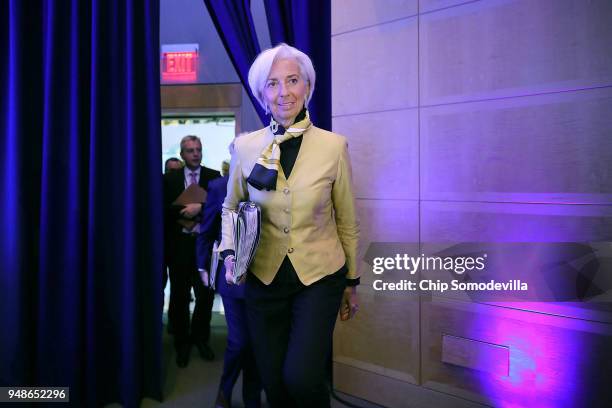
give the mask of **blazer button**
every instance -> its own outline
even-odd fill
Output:
[[[288,253],[293,253],[294,252],[294,248],[289,248],[288,251]]]
[[[284,188],[283,191],[284,194],[287,195],[291,192],[290,191],[288,188]]]
[[[286,233],[289,233],[290,230],[289,227],[284,227],[283,231]]]
[[[283,211],[287,214],[291,213],[290,212],[290,209],[289,208],[285,208]]]

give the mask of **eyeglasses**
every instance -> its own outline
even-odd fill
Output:
[[[202,149],[200,148],[185,148],[187,149],[183,149],[183,152],[190,154],[191,154],[195,152],[201,153],[202,151]]]

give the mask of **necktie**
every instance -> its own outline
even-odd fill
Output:
[[[193,184],[197,184],[196,172],[191,172],[190,175],[190,180],[189,185]]]

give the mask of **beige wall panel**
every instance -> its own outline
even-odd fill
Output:
[[[332,110],[333,116],[412,107],[417,106],[417,17],[373,27],[332,37]]]
[[[612,114],[612,81],[611,2],[607,0],[416,0],[412,1],[334,0],[332,4],[332,108],[334,131],[347,136],[353,166],[358,211],[362,231],[358,254],[360,310],[354,321],[337,322],[334,338],[334,388],[388,407],[449,407],[485,404],[492,406],[602,406],[612,395],[612,305],[560,302],[471,303],[451,298],[418,296],[410,292],[373,290],[375,279],[393,282],[406,278],[401,270],[375,275],[369,262],[372,243],[515,241],[552,242],[612,241]]]
[[[365,251],[372,242],[418,242],[418,207],[415,201],[378,200],[358,200],[358,213],[361,223],[361,234],[359,255],[361,278],[361,284],[358,288],[360,303],[360,310],[354,320],[337,323],[334,338],[334,360],[369,372],[374,376],[390,377],[403,382],[418,383],[419,352],[418,347],[419,303],[418,296],[399,292],[375,291],[372,286],[373,279],[380,279],[380,275],[373,275],[370,265],[363,261]],[[394,281],[402,278],[395,272],[391,272],[383,277],[386,281]],[[354,389],[350,394],[358,395]]]
[[[395,111],[337,117],[333,118],[333,131],[347,136],[349,143],[349,151],[353,168],[353,173],[356,196],[360,198],[385,199],[418,199],[418,125],[416,109]]]
[[[421,205],[421,238],[423,242],[543,242],[587,242],[612,240],[612,206],[592,206],[480,203],[424,202]],[[612,306],[608,303],[579,303],[521,302],[512,304],[510,307],[543,312],[558,315],[604,322],[612,322]],[[459,295],[449,294],[454,297]]]
[[[432,294],[440,298],[480,303],[527,311],[534,311],[562,317],[568,317],[612,324],[612,260],[609,255],[612,247],[608,241],[601,243],[593,243],[590,248],[600,248],[599,254],[587,252],[584,243],[574,244],[569,243],[550,246],[539,245],[535,243],[522,244],[533,250],[528,254],[524,251],[522,256],[518,253],[516,260],[500,263],[493,260],[493,264],[486,262],[486,268],[483,272],[476,271],[468,272],[469,279],[464,276],[450,276],[448,271],[432,269],[420,272],[420,277],[434,282],[439,281],[449,283],[451,279],[467,282],[488,282],[491,278],[498,282],[506,282],[510,279],[518,279],[529,284],[529,297],[521,299],[523,292],[515,292],[516,298],[505,297],[500,293],[457,290],[448,290],[441,292],[433,288],[432,292],[423,295],[421,300],[429,300]],[[538,252],[537,248],[544,249],[559,248],[565,244],[566,251],[558,252],[559,257],[571,255],[568,248],[572,247],[574,255],[579,258],[578,251],[583,250],[582,257],[592,256],[598,259],[597,269],[591,273],[586,272],[576,275],[573,269],[559,265],[556,269],[551,263],[543,265],[541,259],[547,255],[545,251]],[[592,294],[600,287],[604,292],[593,298],[588,297],[582,301],[570,298],[575,301],[566,301],[568,293],[576,293],[578,277],[586,278],[591,282],[589,289]],[[443,247],[452,248],[454,243],[459,246],[465,242],[447,242],[443,244],[431,244],[423,242],[425,254],[436,254],[432,249],[436,245],[441,251]],[[478,255],[490,254],[491,244],[483,243],[470,245],[471,248],[477,248]],[[579,261],[571,264],[581,265]],[[411,277],[412,281],[418,277]]]
[[[354,396],[391,408],[485,408],[487,406],[425,388],[389,377],[381,376],[374,376],[368,371],[340,363],[334,363],[334,388],[345,393],[351,392]]]
[[[612,203],[612,173],[609,168],[612,161],[612,88],[585,91],[439,106],[421,109],[421,162],[422,198],[430,200],[467,200],[545,203]]]
[[[418,0],[385,0],[381,2],[380,0],[332,0],[332,35],[344,32],[391,21],[417,14],[417,6]]]
[[[596,206],[529,204],[438,202],[421,202],[421,237],[423,242],[583,242],[612,240],[612,206]]]
[[[359,295],[360,309],[355,318],[345,322],[338,321],[334,333],[334,361],[359,368],[370,372],[375,375],[379,375],[410,383],[418,383],[419,375],[419,304],[418,297],[411,297],[400,294],[394,295],[365,293],[361,291]]]
[[[605,399],[612,397],[609,385],[612,381],[612,325],[551,316],[544,314],[520,311],[479,304],[452,301],[434,298],[433,302],[422,302],[422,364],[423,386],[495,406],[552,406],[556,407],[603,406]],[[443,349],[442,340],[444,334],[475,340],[509,348],[509,375],[494,374],[442,362]],[[487,361],[488,356],[482,355],[483,361]]]
[[[492,0],[475,2],[420,16],[421,105],[426,105],[489,98],[512,96],[599,86],[612,84],[612,43],[610,39],[610,22],[612,18],[612,2],[605,0],[582,1],[574,0],[516,0]]]
[[[361,284],[359,288],[360,292],[365,292],[373,294],[377,293],[372,286],[375,279],[380,279],[382,275],[375,275],[372,271],[372,267],[364,261],[366,252],[372,243],[418,243],[418,230],[419,226],[418,219],[418,201],[390,200],[357,200],[357,207],[360,224],[360,234],[358,254],[359,268],[361,275]],[[397,271],[386,273],[384,279],[389,281],[405,279]]]

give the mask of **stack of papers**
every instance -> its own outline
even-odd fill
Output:
[[[211,256],[210,270],[209,277],[209,286],[212,290],[216,289],[215,279],[219,261],[220,255],[218,248],[219,244],[219,241],[215,241],[213,245]],[[221,278],[225,279],[224,277]]]
[[[236,283],[246,274],[248,268],[254,257],[259,242],[261,227],[261,212],[260,208],[255,202],[240,202],[237,213],[232,213],[234,224],[234,237],[235,257],[236,261],[232,278],[233,282]]]

